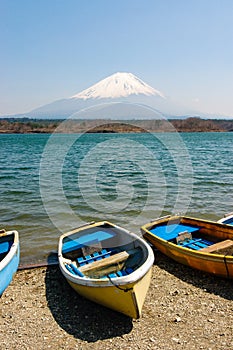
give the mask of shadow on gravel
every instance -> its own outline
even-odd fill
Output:
[[[132,319],[90,301],[80,296],[71,288],[62,275],[58,266],[56,266],[50,266],[47,268],[45,280],[46,286],[46,296],[48,305],[55,320],[65,331],[75,337],[88,342],[94,342],[101,340],[123,335],[129,333],[133,328]]]
[[[233,300],[233,281],[205,273],[200,271],[181,264],[169,258],[158,251],[154,250],[155,258],[155,264],[166,271],[183,281],[191,284],[209,293],[217,295],[229,300]]]

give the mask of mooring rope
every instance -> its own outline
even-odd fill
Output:
[[[226,256],[227,256],[225,253],[224,257],[224,261],[226,269],[227,274],[227,278],[230,278],[229,269],[228,268]]]
[[[132,286],[131,288],[122,288],[115,284],[112,280],[109,275],[107,276],[109,280],[113,285],[114,286],[118,289],[120,289],[122,291],[127,292],[133,290]]]

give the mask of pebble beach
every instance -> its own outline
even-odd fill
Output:
[[[232,281],[223,279],[208,275],[181,265],[167,258],[159,252],[155,252],[155,260],[150,288],[147,295],[141,318],[134,320],[89,301],[75,293],[68,284],[60,272],[58,265],[29,269],[18,270],[11,284],[3,294],[1,298],[0,349],[34,349],[38,350],[51,349],[77,349],[82,350],[91,348],[100,350],[117,349],[191,349],[220,350],[233,349],[233,288]]]

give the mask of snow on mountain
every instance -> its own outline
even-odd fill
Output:
[[[81,99],[86,100],[91,98],[95,99],[106,98],[114,98],[127,97],[131,95],[138,95],[140,94],[148,96],[160,96],[161,98],[165,98],[163,94],[159,91],[153,88],[131,73],[124,73],[118,72],[106,78],[95,84],[89,88],[71,97],[71,99]]]
[[[58,100],[46,105],[40,107],[24,115],[35,118],[66,118],[68,117],[82,119],[116,119],[120,120],[135,119],[156,119],[161,117],[165,117],[191,114],[193,112],[183,106],[179,106],[170,99],[164,96],[162,92],[153,88],[131,73],[120,73],[118,72],[100,81],[89,88],[82,91],[77,94],[65,99]]]

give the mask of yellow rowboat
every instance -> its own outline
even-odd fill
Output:
[[[152,250],[148,244],[141,238],[125,229],[106,221],[105,221],[85,225],[62,235],[59,240],[58,255],[60,270],[70,285],[76,292],[90,300],[124,314],[135,319],[140,317],[143,304],[150,284],[152,267],[154,260],[154,255]]]
[[[182,216],[171,216],[156,219],[140,228],[145,239],[164,254],[178,262],[196,269],[219,276],[227,278],[233,278],[233,226],[223,224],[205,220]]]

